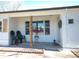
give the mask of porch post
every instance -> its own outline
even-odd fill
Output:
[[[29,28],[30,34],[30,48],[32,48],[32,16],[28,17],[30,18]]]

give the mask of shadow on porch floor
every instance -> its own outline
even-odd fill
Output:
[[[41,42],[33,42],[33,48],[36,49],[42,49],[55,51],[60,51],[62,48],[60,45],[51,43]],[[28,41],[27,43],[23,43],[18,45],[12,45],[9,47],[15,47],[26,48],[30,48],[30,43]]]

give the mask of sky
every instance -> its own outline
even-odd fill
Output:
[[[0,11],[6,11],[10,10],[8,11],[17,10],[21,10],[34,9],[46,8],[57,7],[68,6],[72,6],[79,5],[79,0],[27,0],[23,1],[23,0],[22,1],[20,0],[13,1],[15,0],[10,1],[12,0],[8,1],[10,0],[6,1],[2,0],[1,2],[0,0]]]
[[[18,9],[32,9],[45,8],[56,7],[69,6],[79,5],[79,0],[71,0],[73,1],[67,0],[69,1],[65,0],[57,1],[59,0],[54,0],[52,1],[28,1],[22,2],[22,4],[20,8]]]

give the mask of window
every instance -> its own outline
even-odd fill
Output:
[[[45,35],[49,35],[50,33],[50,21],[48,20],[46,21],[45,22],[45,26],[44,26],[43,21],[34,21],[32,22],[32,26],[33,30],[32,28],[33,32],[34,33],[40,34],[44,33],[44,29],[45,27]],[[28,20],[25,24],[25,27],[26,35],[29,35],[29,22]]]
[[[29,22],[27,22],[26,21],[25,26],[26,35],[29,35]]]
[[[46,35],[50,34],[50,25],[49,20],[47,21],[45,21],[45,33]]]
[[[38,33],[43,33],[43,27],[44,29],[43,25],[43,21],[34,21],[32,25],[33,25],[33,32],[37,33],[40,34]]]
[[[3,19],[3,32],[7,32],[8,30],[8,23],[7,19]]]
[[[34,33],[38,33],[36,34],[43,33],[43,27],[44,29],[43,25],[43,21],[34,21],[32,22],[32,26],[33,30],[32,28],[33,32]],[[29,35],[29,22],[28,20],[25,24],[25,27],[26,35]]]
[[[0,20],[0,32],[2,32],[2,22]]]
[[[69,24],[73,24],[73,22],[74,24],[73,19],[69,19],[68,22]]]

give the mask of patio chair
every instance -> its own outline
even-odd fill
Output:
[[[22,35],[20,31],[18,30],[16,33],[17,38],[18,36],[18,42],[22,43],[23,36]]]
[[[15,45],[15,33],[12,29],[10,32],[10,37],[12,46],[14,43]]]

